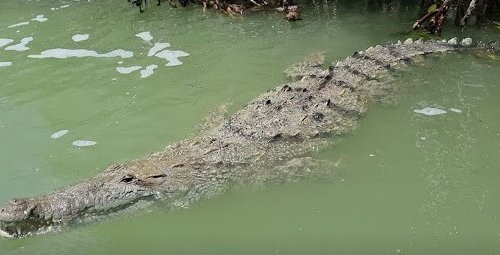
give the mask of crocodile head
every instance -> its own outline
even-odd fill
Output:
[[[158,195],[158,188],[166,179],[166,174],[152,175],[145,177],[138,177],[133,174],[127,174],[122,171],[112,171],[103,173],[95,177],[68,187],[57,190],[45,196],[30,198],[16,198],[6,202],[0,209],[0,235],[8,237],[21,237],[49,231],[68,223],[77,223],[83,220],[95,219],[108,214],[121,211],[141,201],[150,201]]]

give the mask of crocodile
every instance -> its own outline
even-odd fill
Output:
[[[323,69],[320,60],[314,58],[288,69],[286,73],[292,78],[290,82],[262,94],[227,119],[223,114],[213,114],[196,135],[169,145],[163,150],[143,158],[124,163],[112,164],[95,176],[77,183],[61,188],[43,196],[11,199],[0,208],[0,234],[9,237],[23,237],[48,232],[59,226],[65,226],[94,219],[125,210],[136,205],[147,204],[160,200],[172,208],[184,208],[201,199],[212,197],[235,185],[263,185],[322,175],[334,169],[334,165],[325,168],[315,167],[315,161],[308,155],[332,143],[332,138],[348,135],[356,128],[371,102],[382,101],[390,97],[396,89],[390,81],[391,73],[430,54],[463,51],[474,47],[451,41],[413,41],[409,39],[403,43],[399,41],[376,46],[356,53]]]

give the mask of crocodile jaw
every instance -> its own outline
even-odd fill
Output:
[[[30,198],[19,198],[8,201],[0,208],[0,236],[15,238],[29,236],[48,232],[52,232],[64,225],[78,223],[86,218],[97,219],[114,212],[119,212],[130,207],[140,201],[156,199],[159,195],[155,183],[142,180],[130,174],[124,175],[107,174],[103,176],[98,176],[59,190],[45,196]]]

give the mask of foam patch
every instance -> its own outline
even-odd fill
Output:
[[[0,39],[0,48],[5,46],[13,42],[15,41],[11,39],[1,38]]]
[[[117,67],[116,69],[119,73],[124,74],[128,74],[138,70],[142,69],[142,66],[132,66],[130,67]]]
[[[84,41],[89,39],[89,34],[77,34],[73,36],[72,35],[72,40],[75,42],[79,42]]]
[[[155,43],[154,45],[149,51],[147,56],[153,56],[159,52],[165,49],[166,48],[172,46],[168,43]]]
[[[11,62],[0,62],[0,68],[3,67],[13,66],[11,65],[14,63]]]
[[[77,140],[73,142],[72,145],[79,147],[85,147],[94,146],[98,143],[97,142],[88,140]]]
[[[181,51],[174,51],[168,50],[164,50],[154,55],[156,56],[156,57],[164,59],[168,61],[168,63],[164,66],[175,66],[183,64],[184,63],[177,58],[189,56],[191,54]]]
[[[80,58],[86,57],[107,58],[119,57],[124,58],[129,58],[133,57],[134,53],[130,51],[122,50],[124,49],[119,49],[106,53],[99,53],[95,51],[91,50],[79,49],[63,49],[60,48],[56,49],[52,49],[46,50],[42,52],[38,55],[28,55],[29,58],[53,58],[62,59],[75,57]]]
[[[35,18],[31,19],[33,21],[44,22],[48,20],[49,19],[43,16],[45,15],[37,15]]]
[[[51,135],[52,140],[53,139],[57,139],[67,134],[68,132],[69,134],[69,130],[68,130],[64,129],[66,130],[61,130],[56,132]]]
[[[153,38],[153,37],[149,31],[145,32],[142,32],[135,35],[137,37],[138,37],[147,42],[151,41]]]
[[[22,39],[21,38],[21,42],[17,44],[6,47],[5,50],[14,51],[25,51],[31,49],[26,45],[30,42],[33,41],[33,37],[27,37]]]
[[[422,115],[432,116],[445,114],[448,112],[446,111],[438,108],[426,107],[422,109],[418,109],[414,110],[415,113],[424,114]]]
[[[28,25],[30,22],[25,21],[27,22],[22,22],[8,26],[8,28],[14,28],[16,27]]]
[[[158,66],[153,64],[148,66],[144,69],[140,71],[141,77],[142,78],[146,78],[152,75],[153,74],[155,69],[159,67]]]

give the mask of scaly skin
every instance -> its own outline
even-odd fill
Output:
[[[439,42],[417,42],[405,44],[389,44],[368,49],[331,66],[326,70],[320,70],[316,61],[308,61],[294,72],[293,68],[288,70],[289,75],[300,80],[277,88],[261,95],[233,116],[217,125],[213,124],[196,137],[184,140],[169,146],[163,151],[153,154],[146,158],[110,166],[101,174],[73,185],[56,190],[42,197],[13,199],[0,208],[0,230],[5,236],[18,237],[41,233],[53,226],[75,222],[121,210],[143,200],[163,199],[173,207],[185,207],[198,200],[220,193],[231,184],[254,184],[284,181],[314,174],[308,167],[295,164],[293,168],[283,167],[296,159],[325,146],[333,136],[341,136],[352,132],[363,115],[369,102],[383,100],[395,90],[387,80],[392,69],[413,61],[417,56],[458,50],[464,47]],[[302,68],[309,63],[312,69]]]

